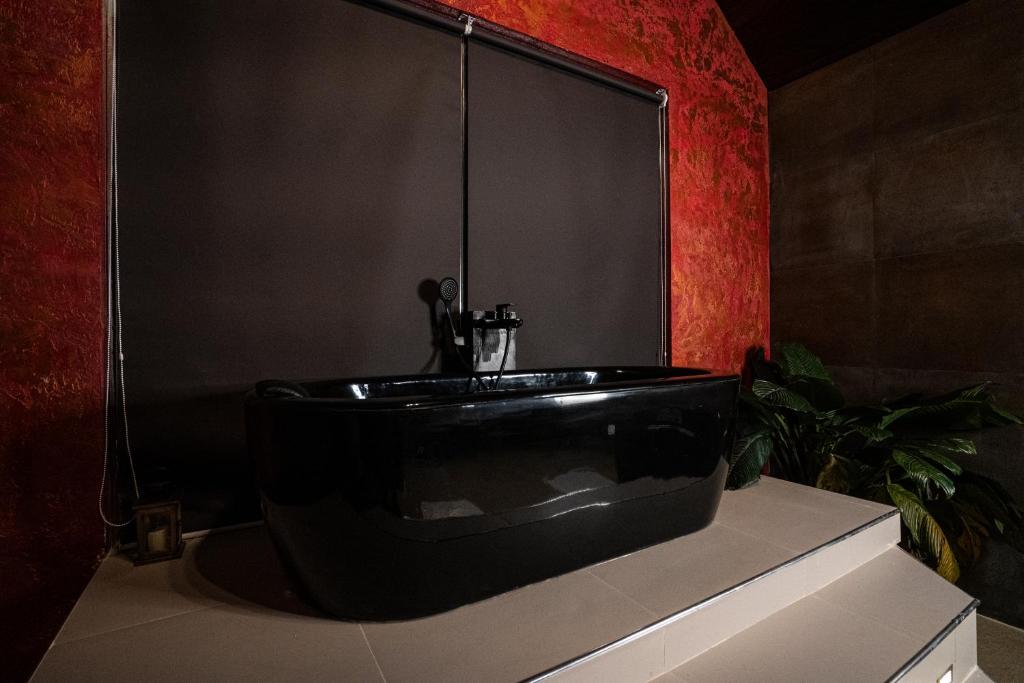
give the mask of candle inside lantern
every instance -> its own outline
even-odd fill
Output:
[[[181,533],[180,518],[180,504],[177,500],[172,501],[140,503],[135,506],[136,516],[137,550],[134,560],[137,565],[180,557],[184,546]]]
[[[167,552],[169,548],[168,539],[168,527],[161,527],[147,532],[147,544],[149,552]]]

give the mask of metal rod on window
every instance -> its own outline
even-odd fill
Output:
[[[577,58],[552,46],[547,46],[526,36],[457,11],[450,7],[421,0],[358,0],[360,3],[435,26],[442,29],[463,35],[475,41],[494,46],[531,58],[651,101],[660,103],[662,99],[660,88],[623,73],[621,78],[615,75],[616,70],[606,67],[602,69],[585,58]]]

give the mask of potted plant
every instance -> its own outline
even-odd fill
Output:
[[[766,465],[773,476],[895,506],[901,511],[904,547],[952,583],[958,579],[961,566],[968,566],[979,558],[985,539],[993,535],[1001,536],[1024,553],[1024,514],[998,482],[971,471],[967,465],[977,449],[968,434],[989,427],[1021,424],[1021,419],[997,405],[986,383],[930,398],[915,394],[878,405],[848,405],[819,358],[797,343],[782,345],[775,361],[766,360],[762,348],[753,354],[748,366],[750,385],[741,390],[736,442],[728,482],[729,488],[741,488],[755,483]]]

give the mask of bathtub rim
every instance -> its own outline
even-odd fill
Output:
[[[566,396],[596,394],[621,394],[644,390],[664,389],[689,384],[708,384],[741,380],[740,374],[731,371],[685,367],[639,366],[580,366],[553,368],[528,368],[506,373],[505,378],[529,374],[547,374],[634,370],[662,372],[651,376],[599,382],[591,384],[576,383],[567,385],[490,390],[453,394],[372,397],[362,398],[320,396],[261,396],[251,389],[246,396],[246,403],[258,404],[267,403],[292,407],[344,409],[357,411],[406,410],[425,409],[472,404],[494,403],[524,399],[554,399]],[[307,389],[343,384],[373,384],[426,381],[431,379],[462,380],[471,383],[471,377],[464,373],[433,373],[306,380],[294,382]],[[491,379],[495,373],[477,373],[484,379]],[[673,371],[691,371],[686,374]]]

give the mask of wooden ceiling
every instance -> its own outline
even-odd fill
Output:
[[[769,90],[777,88],[917,24],[963,2],[965,0],[718,0],[719,5]]]

